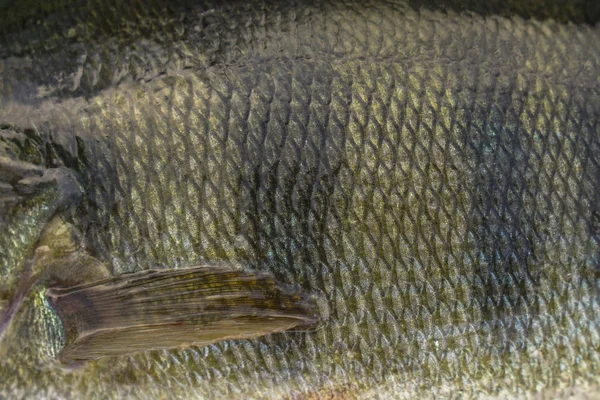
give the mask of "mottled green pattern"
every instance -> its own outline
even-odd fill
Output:
[[[71,374],[27,367],[15,356],[0,361],[0,380],[7,382],[3,393],[23,397],[32,392],[48,397],[113,398],[199,397],[266,398],[336,392],[366,397],[467,396],[547,393],[573,385],[582,390],[597,387],[600,364],[600,306],[598,297],[600,138],[600,31],[593,27],[429,11],[417,12],[402,4],[373,1],[367,5],[342,2],[274,6],[212,5],[186,15],[181,32],[170,25],[165,43],[135,41],[117,48],[94,43],[80,65],[76,54],[64,62],[67,71],[79,68],[81,79],[46,84],[51,72],[24,79],[17,60],[3,61],[5,94],[27,86],[59,140],[61,132],[76,133],[84,145],[80,173],[86,187],[85,204],[71,215],[77,226],[91,238],[100,256],[111,262],[115,274],[154,267],[182,267],[205,261],[232,260],[252,269],[272,271],[279,279],[325,295],[331,316],[317,333],[278,334],[252,341],[227,342],[214,346],[99,360]],[[89,81],[99,64],[114,75]],[[60,96],[68,105],[60,106],[52,96]],[[134,71],[143,64],[145,76]]]

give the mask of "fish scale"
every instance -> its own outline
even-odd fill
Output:
[[[81,173],[87,197],[72,216],[117,274],[150,268],[184,266],[206,261],[236,261],[248,269],[271,271],[280,279],[324,294],[331,314],[316,333],[286,333],[266,338],[182,350],[160,351],[94,362],[69,375],[26,366],[13,374],[15,358],[2,361],[0,371],[8,392],[22,398],[34,390],[46,397],[118,397],[127,393],[135,397],[306,397],[318,392],[383,398],[392,397],[519,394],[564,385],[597,386],[598,339],[597,229],[591,222],[598,211],[598,59],[598,28],[519,19],[414,10],[403,3],[372,2],[370,8],[346,1],[274,7],[211,4],[198,9],[182,26],[164,38],[151,29],[149,42],[126,36],[120,47],[90,42],[80,82],[54,82],[55,71],[21,70],[3,58],[2,94],[17,91],[14,81],[33,88],[48,84],[52,94],[64,98],[86,95],[85,112],[75,113],[67,126],[52,119],[56,134],[69,127],[84,141],[85,161]],[[69,71],[74,65],[57,62],[58,53],[40,51],[35,61]],[[240,236],[248,246],[233,246]]]

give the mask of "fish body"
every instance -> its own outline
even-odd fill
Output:
[[[1,235],[3,292],[12,296],[27,270],[25,261],[35,252],[45,224],[58,214],[89,244],[71,251],[91,258],[84,271],[107,268],[108,277],[94,279],[92,286],[146,274],[145,270],[183,271],[199,264],[236,263],[242,271],[266,273],[320,297],[321,322],[316,331],[279,333],[258,338],[100,358],[67,373],[54,367],[65,340],[58,325],[70,320],[65,308],[56,312],[58,293],[71,300],[84,289],[50,289],[43,285],[29,292],[7,331],[7,355],[0,360],[1,393],[7,397],[81,398],[104,397],[308,398],[321,396],[369,398],[551,396],[597,392],[599,359],[600,153],[600,29],[591,25],[415,7],[411,2],[218,3],[162,7],[106,6],[106,26],[93,24],[95,14],[59,13],[25,35],[6,31],[1,61],[0,116],[6,142],[19,150],[4,150],[34,171],[66,171],[77,183],[6,186],[12,198],[30,186],[27,199],[11,212],[11,232]],[[55,270],[55,278],[76,280],[77,272]],[[31,39],[50,30],[57,35]]]

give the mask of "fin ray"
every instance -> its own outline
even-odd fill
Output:
[[[291,329],[306,329],[314,326],[318,320],[314,299],[291,286],[278,282],[270,275],[263,273],[253,273],[220,267],[198,267],[193,269],[160,271],[146,271],[65,288],[50,288],[46,293],[48,300],[61,319],[67,335],[67,343],[60,356],[60,361],[67,364],[112,355],[127,354],[143,350],[180,347],[208,344],[227,339],[248,338]]]

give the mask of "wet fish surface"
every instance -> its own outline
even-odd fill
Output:
[[[600,134],[600,10],[593,2],[528,1],[500,3],[375,0],[367,2],[148,2],[62,1],[29,8],[12,1],[0,5],[0,231],[0,331],[0,398],[312,398],[563,397],[598,394],[600,362]],[[240,324],[217,318],[223,329],[238,332],[223,342],[196,333],[207,317],[187,314],[209,299],[219,302],[218,315],[238,315]],[[271,324],[267,331],[246,314],[251,311]],[[238,285],[238,278],[256,284],[253,291]],[[243,302],[227,301],[241,293]],[[193,319],[196,329],[182,328]]]

